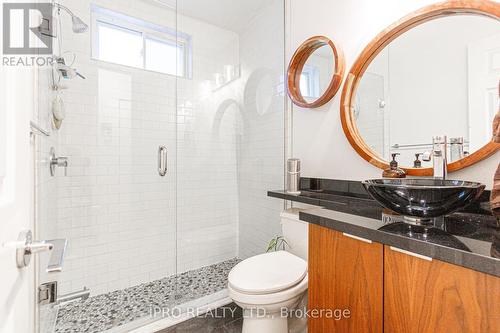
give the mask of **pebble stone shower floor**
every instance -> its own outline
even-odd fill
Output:
[[[83,301],[77,301],[61,306],[58,311],[54,333],[91,333],[103,332],[151,315],[152,308],[156,307],[167,308],[172,308],[222,290],[227,287],[227,277],[230,270],[239,262],[237,258],[150,282],[100,295],[95,296]]]

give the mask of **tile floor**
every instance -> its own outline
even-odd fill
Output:
[[[79,333],[102,332],[131,322],[149,316],[155,307],[166,308],[172,308],[180,305],[220,291],[227,287],[227,277],[232,267],[240,261],[236,258],[227,261],[176,275],[125,289],[91,297],[84,301],[76,301],[60,307],[58,312],[56,324],[55,333]],[[185,331],[172,331],[176,333]]]
[[[241,333],[243,320],[242,311],[236,304],[232,303],[232,304],[213,310],[208,313],[163,330],[156,332],[157,333]]]

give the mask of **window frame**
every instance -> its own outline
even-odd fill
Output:
[[[123,66],[181,78],[192,79],[192,37],[186,33],[180,32],[175,29],[160,25],[150,22],[95,5],[91,5],[91,58],[94,60],[113,64],[119,66]],[[136,33],[142,35],[142,67],[137,67],[100,59],[99,54],[99,25],[103,25],[107,26],[128,32]],[[182,75],[177,74],[181,71],[177,68],[177,73],[173,74],[151,70],[146,68],[146,41],[147,39],[166,44],[175,46],[182,49],[183,62]],[[176,65],[180,60],[176,59]]]
[[[132,35],[136,35],[141,37],[143,46],[141,52],[144,53],[144,37],[142,32],[118,25],[111,23],[105,22],[98,19],[95,23],[95,39],[93,39],[92,58],[95,60],[104,62],[111,63],[118,65],[141,69],[142,68],[131,65],[124,64],[107,60],[100,59],[100,51],[99,47],[100,43],[99,34],[99,28],[102,26],[121,31],[128,33]],[[142,61],[142,65],[144,68],[144,55]],[[94,49],[96,53],[94,54]]]

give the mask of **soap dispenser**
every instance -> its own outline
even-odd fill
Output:
[[[422,161],[420,160],[420,156],[424,154],[422,153],[416,153],[415,156],[414,164],[414,168],[421,168],[422,166]]]
[[[382,176],[385,178],[406,178],[406,173],[403,169],[399,168],[398,163],[396,160],[396,156],[401,155],[398,153],[392,153],[392,160],[390,163],[390,168],[389,168],[385,170],[384,171]]]

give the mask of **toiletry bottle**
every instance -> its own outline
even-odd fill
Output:
[[[287,188],[286,192],[289,194],[300,195],[300,177],[301,163],[299,159],[293,158],[287,159]]]
[[[416,153],[415,156],[416,159],[414,161],[414,168],[421,168],[422,166],[422,162],[419,158],[419,157],[424,154],[422,153]]]
[[[382,176],[385,178],[405,178],[406,174],[404,170],[398,167],[398,163],[396,160],[396,156],[401,155],[398,153],[392,153],[392,160],[390,163],[390,168],[389,168],[385,170],[384,171]]]

